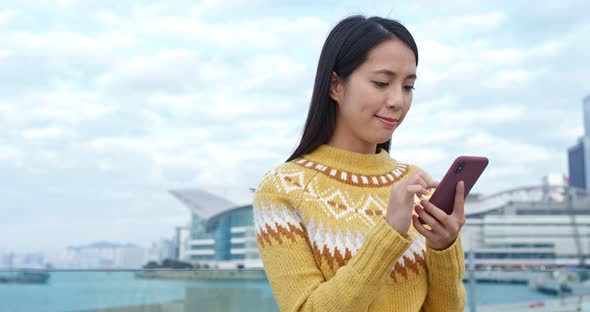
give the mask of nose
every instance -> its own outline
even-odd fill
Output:
[[[401,87],[399,89],[397,88],[391,88],[387,95],[386,104],[388,108],[400,109],[402,107],[403,103],[403,91]]]

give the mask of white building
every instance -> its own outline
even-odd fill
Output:
[[[154,251],[150,248],[145,248],[129,244],[120,244],[105,242],[98,242],[92,244],[75,247],[69,247],[65,252],[53,255],[50,261],[56,268],[73,269],[139,269],[148,262],[153,253],[157,258],[159,254],[159,247]]]
[[[24,253],[20,254],[9,252],[4,253],[0,253],[0,268],[4,268],[8,269],[15,268],[25,268],[40,269],[45,268],[45,254],[41,252]]]
[[[176,232],[174,245],[175,249],[175,258],[182,261],[189,260],[189,256],[186,254],[189,249],[190,237],[190,233],[191,229],[189,224],[189,226],[176,227]]]
[[[169,192],[190,209],[192,218],[187,248],[184,253],[184,259],[193,263],[211,267],[228,268],[240,268],[263,267],[256,242],[256,234],[253,221],[252,205],[239,205],[223,198],[198,189],[190,190],[174,190]]]
[[[462,231],[463,244],[466,255],[473,251],[475,258],[475,264],[481,266],[521,267],[526,266],[546,267],[557,266],[573,266],[588,262],[584,259],[590,259],[590,195],[582,190],[564,186],[559,175],[544,178],[545,183],[540,186],[518,188],[466,201],[467,221]]]

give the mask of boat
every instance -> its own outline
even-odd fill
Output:
[[[28,271],[19,271],[15,274],[5,275],[0,275],[0,283],[8,283],[29,284],[46,284],[50,278],[50,274],[48,272],[40,271],[32,271],[26,270]]]

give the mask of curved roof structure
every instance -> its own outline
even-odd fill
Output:
[[[206,227],[206,231],[209,232],[213,230],[217,225],[219,220],[220,219],[226,215],[232,213],[234,213],[240,210],[245,209],[252,209],[252,205],[244,205],[242,206],[237,206],[233,208],[216,215],[207,220]]]
[[[184,190],[170,190],[169,192],[176,198],[192,210],[191,211],[199,216],[203,219],[208,220],[216,216],[240,207],[240,205],[218,196],[199,189],[188,189]]]
[[[590,196],[585,190],[568,186],[529,186],[516,188],[477,198],[470,202],[466,203],[466,216],[482,214],[498,209],[512,202],[541,202],[545,201],[558,202],[563,202],[569,198],[575,201],[589,200]]]

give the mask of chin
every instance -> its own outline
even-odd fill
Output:
[[[373,140],[369,140],[374,144],[381,144],[385,143],[391,139],[391,136],[387,137],[383,137],[375,138]]]
[[[385,143],[390,140],[392,139],[393,132],[391,132],[386,135],[376,138],[375,143],[376,144],[380,144]]]

